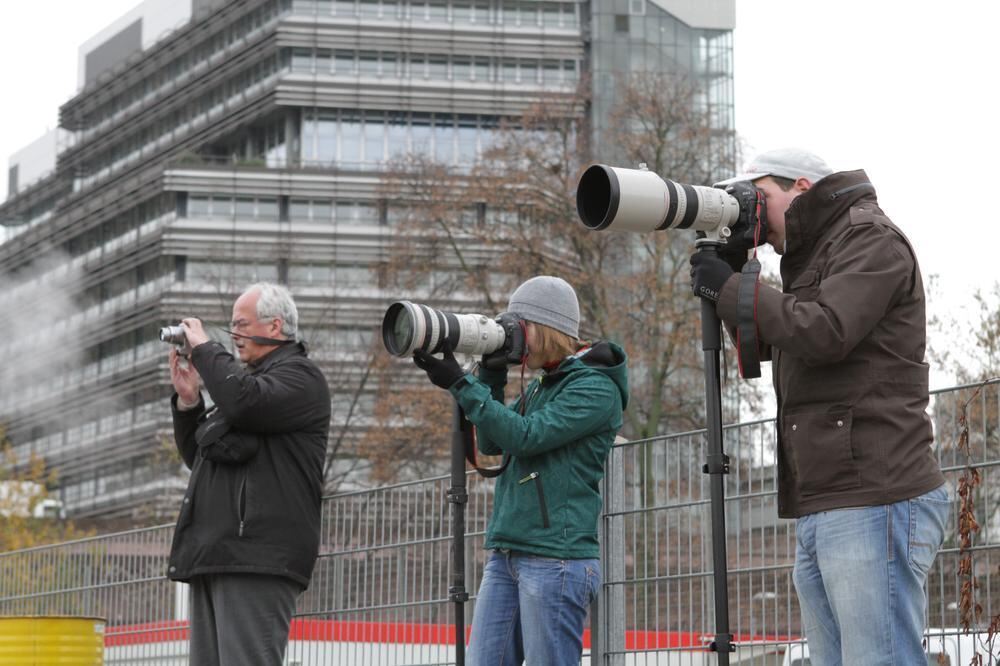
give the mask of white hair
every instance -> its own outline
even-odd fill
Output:
[[[298,327],[298,311],[292,296],[288,289],[278,284],[266,282],[260,282],[252,285],[246,289],[245,293],[257,290],[259,295],[256,305],[257,318],[262,320],[277,317],[283,321],[281,333],[291,340],[296,338]]]

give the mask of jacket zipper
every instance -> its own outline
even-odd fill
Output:
[[[835,200],[858,189],[866,188],[870,188],[874,190],[874,186],[870,183],[860,183],[853,185],[834,192],[829,197],[830,200]]]
[[[534,479],[542,519],[543,527],[547,529],[550,527],[549,517],[545,500],[543,486],[538,472],[532,472],[531,474],[519,480],[519,484],[524,484]]]
[[[241,483],[238,495],[238,517],[239,523],[238,536],[242,537],[244,533],[246,514],[247,475],[245,474]]]

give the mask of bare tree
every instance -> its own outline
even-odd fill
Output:
[[[50,498],[49,488],[55,485],[58,475],[52,470],[47,468],[43,459],[33,454],[26,460],[19,460],[14,451],[14,444],[7,438],[5,425],[0,422],[0,552],[4,552],[64,541],[88,536],[93,532],[81,529],[73,522],[59,516],[35,517],[35,509],[40,502]],[[20,572],[28,580],[40,572]]]
[[[445,284],[444,294],[473,293],[490,313],[500,311],[511,288],[519,281],[536,274],[558,274],[573,283],[580,297],[585,334],[622,343],[629,355],[633,398],[627,413],[627,436],[643,439],[671,429],[702,426],[703,389],[701,368],[699,302],[690,292],[688,260],[695,240],[689,234],[663,233],[630,236],[589,231],[577,222],[575,191],[581,172],[592,162],[590,129],[586,119],[588,88],[583,84],[574,96],[547,98],[501,128],[497,140],[470,173],[460,173],[438,164],[423,162],[402,164],[386,183],[384,197],[407,207],[390,264],[406,273],[410,282],[431,272],[454,277]],[[709,184],[713,173],[732,169],[732,137],[712,127],[710,111],[701,107],[699,87],[686,78],[660,75],[639,75],[623,82],[611,125],[614,136],[601,142],[616,145],[625,163],[642,161],[666,177],[695,184]]]

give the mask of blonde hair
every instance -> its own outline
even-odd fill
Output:
[[[529,350],[543,357],[545,363],[560,361],[567,356],[576,353],[580,347],[580,340],[546,325],[533,322],[537,332],[537,349]]]

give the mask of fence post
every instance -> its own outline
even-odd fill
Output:
[[[601,567],[604,577],[597,603],[591,607],[591,666],[619,666],[624,664],[625,636],[625,559],[624,518],[622,514],[625,504],[625,496],[623,450],[619,445],[627,440],[618,436],[611,450],[606,465],[605,476],[601,486],[603,495],[604,514],[600,523],[600,549]]]

